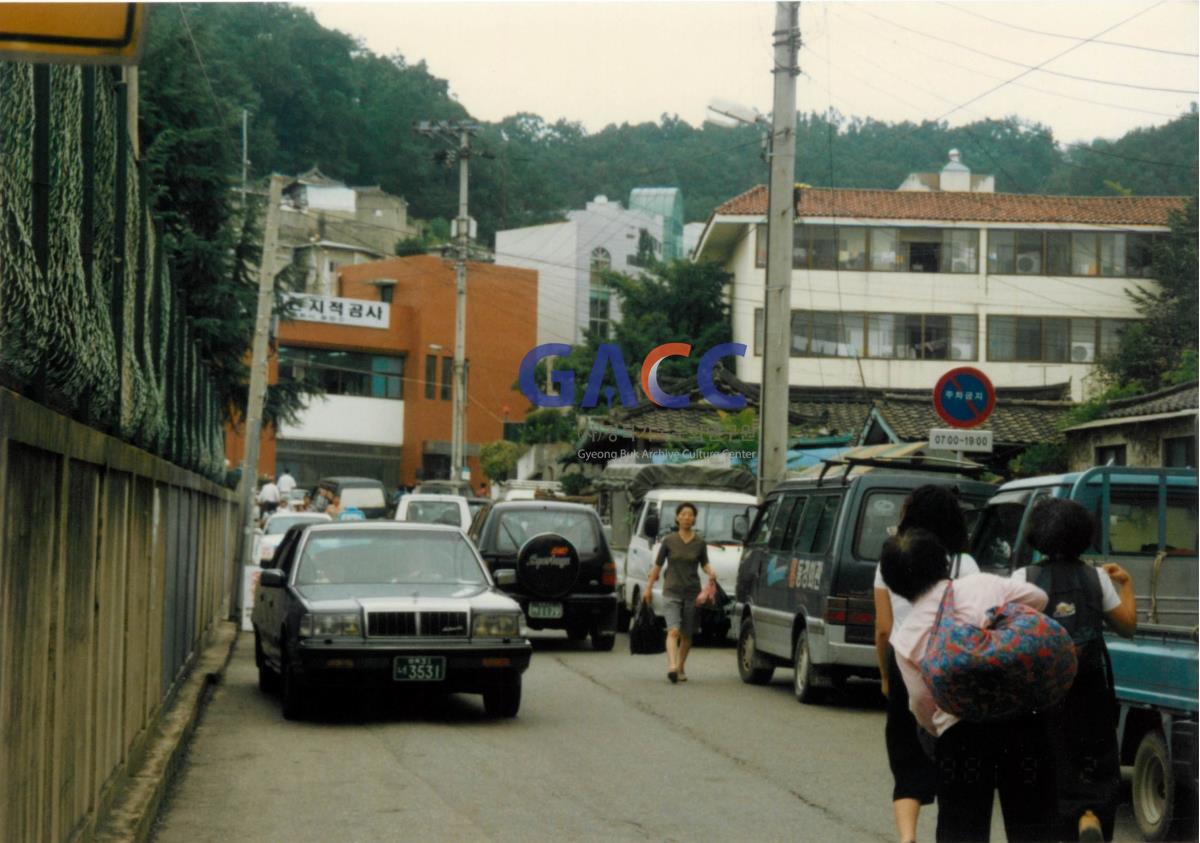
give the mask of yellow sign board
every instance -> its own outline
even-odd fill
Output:
[[[33,62],[47,62],[77,64],[136,64],[140,55],[144,14],[142,3],[12,3],[0,2],[0,59]]]

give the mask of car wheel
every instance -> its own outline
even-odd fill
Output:
[[[794,674],[793,688],[797,701],[806,704],[815,704],[818,700],[818,692],[814,685],[814,676],[816,672],[812,664],[809,648],[807,630],[801,629],[796,641],[793,660]]]
[[[593,651],[608,652],[614,649],[616,637],[615,631],[602,629],[599,623],[592,626],[591,633],[590,632]]]
[[[483,697],[485,711],[489,717],[511,718],[516,716],[520,708],[522,683],[520,674],[513,673],[504,676],[484,691]]]
[[[306,712],[306,702],[301,684],[290,664],[285,654],[283,658],[280,678],[282,711],[284,718],[288,720],[301,720]]]
[[[1160,841],[1166,839],[1171,828],[1176,802],[1176,783],[1166,744],[1162,735],[1156,730],[1150,730],[1141,740],[1135,758],[1132,785],[1132,806],[1137,824],[1144,838],[1149,841]]]
[[[764,666],[763,658],[758,655],[756,648],[754,627],[752,619],[747,617],[742,622],[739,632],[737,654],[739,676],[744,683],[762,685],[768,683],[773,676],[774,668],[769,665]]]
[[[588,636],[589,632],[588,628],[585,624],[575,623],[566,628],[567,638],[573,641],[584,641]]]
[[[259,634],[255,631],[254,647],[255,661],[258,672],[258,687],[261,692],[269,694],[274,693],[279,687],[279,675],[273,671],[267,663],[263,654]]]

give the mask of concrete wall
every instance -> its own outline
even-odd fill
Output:
[[[0,388],[0,841],[59,841],[89,838],[131,769],[136,767],[162,712],[214,621],[228,616],[237,521],[235,494],[163,461]]]
[[[282,423],[277,435],[284,439],[299,439],[399,446],[404,444],[404,401],[360,396],[329,395],[311,401],[301,414],[297,425]]]
[[[1070,471],[1081,471],[1096,465],[1095,452],[1097,448],[1124,444],[1126,448],[1126,465],[1141,467],[1163,467],[1163,439],[1195,436],[1197,431],[1196,415],[1181,417],[1079,429],[1067,432],[1068,462]]]

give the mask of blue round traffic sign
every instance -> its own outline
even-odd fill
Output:
[[[995,406],[995,390],[987,376],[977,369],[970,367],[959,367],[946,372],[938,381],[933,393],[934,407],[941,419],[952,427],[971,428],[980,425],[989,417]]]

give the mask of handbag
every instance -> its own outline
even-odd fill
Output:
[[[666,637],[665,630],[659,624],[650,606],[646,602],[641,601],[629,632],[630,648],[631,654],[639,655],[652,655],[665,652],[666,646],[665,641]]]
[[[948,583],[925,651],[918,663],[921,674],[939,708],[968,722],[990,722],[1053,706],[1066,696],[1078,669],[1074,644],[1064,628],[1048,616],[1023,604],[1011,602],[989,609],[982,627],[955,620],[954,582]]]

